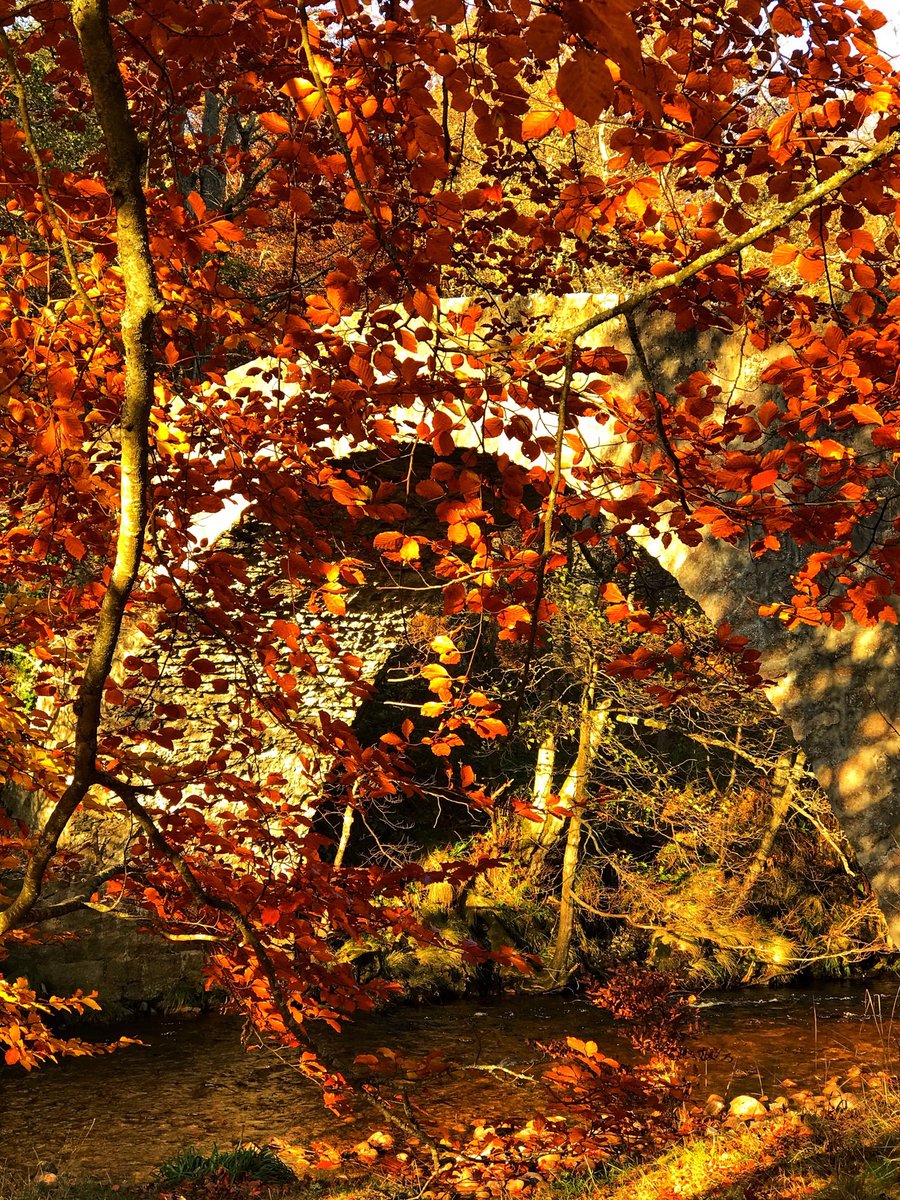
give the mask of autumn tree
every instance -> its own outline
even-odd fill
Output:
[[[893,862],[895,510],[896,77],[874,41],[883,19],[858,2],[703,5],[427,1],[279,6],[39,0],[3,8],[2,46],[12,99],[3,110],[2,389],[3,767],[8,784],[37,797],[31,827],[7,821],[0,936],[8,938],[125,893],[167,937],[203,937],[213,974],[252,1018],[292,1046],[329,1089],[338,1082],[314,1054],[315,1021],[335,1024],[378,998],[336,954],[336,943],[378,929],[427,940],[403,901],[416,864],[388,872],[333,865],[315,823],[315,786],[297,792],[266,748],[267,728],[280,730],[304,771],[326,758],[351,807],[416,786],[407,762],[413,738],[446,763],[448,785],[477,804],[488,795],[459,754],[466,738],[502,735],[497,700],[473,688],[463,655],[446,636],[433,643],[425,732],[408,722],[367,748],[344,720],[311,710],[304,684],[325,654],[358,696],[372,684],[365,657],[341,648],[342,617],[363,586],[421,587],[523,644],[526,680],[552,609],[547,580],[563,561],[562,520],[587,544],[634,530],[713,619],[753,680],[765,680],[831,797],[892,923],[900,884]],[[63,891],[74,864],[60,850],[77,814],[97,807],[132,823],[128,858]],[[56,160],[32,111],[27,77],[36,54],[48,61],[57,120],[94,126],[98,143],[77,164]],[[201,746],[191,738],[190,693],[225,697]],[[215,540],[239,519],[252,536],[241,545]],[[630,665],[639,679],[650,651],[636,650]]]

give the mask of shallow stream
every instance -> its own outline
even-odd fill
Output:
[[[147,1178],[158,1164],[187,1145],[228,1147],[240,1140],[307,1144],[314,1139],[353,1143],[379,1123],[371,1119],[342,1123],[324,1110],[317,1091],[267,1051],[244,1051],[239,1022],[223,1017],[171,1018],[133,1022],[124,1032],[147,1043],[109,1056],[75,1059],[27,1076],[10,1069],[0,1071],[0,1165],[30,1171],[46,1163],[64,1171],[121,1182]],[[707,995],[701,999],[701,1042],[714,1048],[720,1056],[706,1064],[698,1092],[776,1096],[785,1077],[809,1088],[856,1065],[894,1070],[900,1062],[900,985],[895,981],[878,981],[867,985],[830,985],[813,989],[757,990]],[[596,1040],[606,1054],[627,1060],[634,1056],[607,1016],[576,997],[523,995],[427,1008],[401,1008],[360,1021],[335,1042],[348,1057],[385,1045],[409,1055],[439,1050],[462,1068],[497,1063],[514,1070],[541,1058],[532,1043],[568,1035]],[[543,1092],[477,1070],[462,1070],[430,1083],[421,1098],[430,1116],[448,1120],[532,1115],[548,1105]]]

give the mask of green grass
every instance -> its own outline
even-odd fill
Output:
[[[186,1148],[159,1168],[158,1175],[160,1186],[164,1189],[174,1188],[187,1182],[196,1182],[218,1175],[224,1175],[234,1182],[245,1181],[255,1181],[268,1184],[288,1184],[296,1181],[296,1175],[277,1155],[270,1147],[248,1146],[238,1146],[228,1150],[220,1150],[215,1144],[210,1154],[205,1155],[193,1147]]]

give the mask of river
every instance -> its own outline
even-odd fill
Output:
[[[323,1110],[317,1091],[269,1052],[242,1048],[240,1023],[227,1017],[168,1018],[133,1022],[125,1032],[147,1044],[102,1057],[73,1059],[27,1076],[8,1068],[0,1072],[0,1166],[29,1171],[50,1163],[64,1172],[122,1182],[147,1179],[161,1162],[187,1145],[227,1147],[240,1140],[306,1144],[315,1139],[351,1143],[378,1124],[370,1118],[344,1123]],[[757,990],[706,995],[700,999],[701,1041],[719,1054],[706,1064],[697,1093],[776,1095],[785,1077],[812,1088],[855,1064],[877,1069],[896,1069],[900,1031],[900,984],[880,980],[868,985],[830,985],[809,989]],[[595,1039],[606,1054],[628,1060],[634,1055],[606,1015],[576,997],[522,995],[426,1008],[399,1008],[361,1021],[340,1037],[340,1049],[347,1057],[384,1045],[412,1055],[440,1050],[461,1068],[496,1063],[514,1069],[539,1059],[532,1042],[567,1035]],[[473,1070],[461,1070],[429,1084],[421,1098],[430,1116],[448,1120],[530,1115],[547,1107],[543,1093]]]

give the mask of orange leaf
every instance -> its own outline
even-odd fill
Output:
[[[274,112],[266,112],[258,115],[258,121],[267,131],[281,135],[286,135],[290,133],[290,126],[287,120],[279,114]]]
[[[600,115],[611,103],[614,90],[613,78],[602,55],[580,47],[560,68],[557,76],[556,90],[562,104],[577,117],[590,123],[596,122]]]
[[[344,597],[339,594],[326,592],[323,595],[324,606],[329,613],[340,616],[345,615],[346,611],[346,605]]]
[[[882,416],[876,409],[871,406],[863,404],[854,404],[850,406],[849,410],[854,416],[859,424],[864,425],[883,425],[884,423]]]
[[[801,277],[809,282],[813,283],[819,280],[825,272],[825,265],[823,259],[815,256],[810,252],[806,251],[800,258],[798,264],[798,271]]]
[[[522,122],[522,137],[523,141],[543,138],[557,126],[559,116],[559,112],[548,110],[535,110],[527,114]]]
[[[762,491],[770,487],[778,478],[779,472],[775,469],[767,469],[752,476],[751,481],[751,488],[755,491]]]
[[[865,263],[861,262],[855,262],[852,267],[852,273],[856,282],[861,288],[870,289],[875,287],[877,282],[877,277],[872,267]]]
[[[786,243],[775,248],[772,254],[771,259],[773,266],[783,266],[788,265],[794,261],[798,255],[798,251],[797,247]]]

